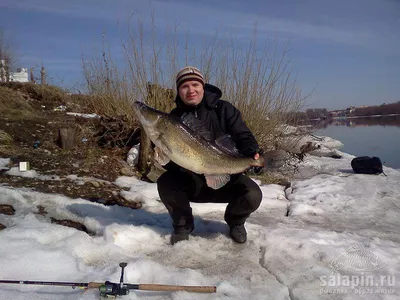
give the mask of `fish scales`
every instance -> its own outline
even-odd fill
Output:
[[[235,157],[227,154],[211,143],[198,136],[174,118],[169,118],[168,122],[159,122],[158,131],[163,135],[157,145],[174,161],[180,165],[197,173],[202,174],[232,174],[239,173],[246,169],[253,162],[252,158]],[[167,150],[174,149],[174,151]]]

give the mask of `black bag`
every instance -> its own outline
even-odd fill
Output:
[[[351,162],[351,165],[355,173],[370,174],[378,174],[383,173],[383,170],[381,161],[378,157],[360,156],[362,157],[358,157],[354,158]]]

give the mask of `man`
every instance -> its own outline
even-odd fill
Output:
[[[225,213],[224,218],[230,228],[230,236],[236,243],[245,243],[247,239],[247,233],[244,224],[246,220],[260,205],[262,198],[262,193],[259,187],[253,180],[242,174],[231,175],[231,180],[222,188],[215,190],[207,186],[204,176],[194,173],[171,162],[164,167],[168,170],[160,176],[157,182],[158,190],[161,199],[171,216],[174,230],[171,236],[171,245],[180,241],[189,239],[189,234],[194,230],[194,224],[192,210],[189,202],[201,202],[228,203]],[[190,113],[203,122],[212,135],[214,140],[228,133],[234,141],[238,150],[242,155],[258,159],[261,152],[256,140],[242,119],[240,112],[230,103],[221,99],[222,93],[219,88],[206,83],[202,74],[197,68],[188,66],[179,71],[176,77],[176,83],[178,94],[175,100],[176,108],[172,110],[170,114],[180,117],[185,113]]]

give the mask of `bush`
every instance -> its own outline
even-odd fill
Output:
[[[134,124],[134,117],[131,105],[133,101],[140,100],[157,109],[168,112],[175,106],[172,100],[176,96],[175,83],[175,75],[179,69],[185,65],[193,65],[201,69],[205,76],[207,81],[219,87],[223,93],[223,99],[230,101],[241,111],[244,119],[255,135],[261,146],[266,149],[273,148],[276,139],[279,135],[279,125],[289,122],[293,124],[293,112],[298,111],[302,105],[303,99],[295,78],[291,74],[286,51],[278,55],[276,40],[270,45],[258,47],[256,43],[256,36],[244,47],[237,46],[234,40],[228,41],[217,36],[203,49],[190,49],[188,40],[179,41],[176,26],[174,31],[167,31],[163,43],[157,43],[160,34],[157,30],[152,13],[152,28],[148,31],[144,31],[143,21],[139,20],[137,26],[130,25],[128,29],[129,35],[128,42],[122,42],[121,48],[124,55],[123,63],[119,66],[113,61],[111,53],[103,40],[102,56],[88,60],[83,58],[83,66],[87,88],[90,94],[95,95],[101,99],[93,104],[97,113],[101,115],[126,115]],[[180,49],[185,49],[184,53],[180,53]]]

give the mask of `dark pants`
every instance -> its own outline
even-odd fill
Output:
[[[228,203],[225,213],[224,218],[229,226],[244,224],[246,220],[260,205],[262,198],[262,193],[258,185],[252,180],[244,175],[233,175],[230,181],[224,186],[216,191],[206,185],[204,177],[188,171],[167,171],[160,176],[157,182],[158,192],[172,219],[173,226],[176,230],[180,228],[189,230],[194,228],[192,210],[190,206],[190,202],[205,203],[209,202],[216,203]]]

